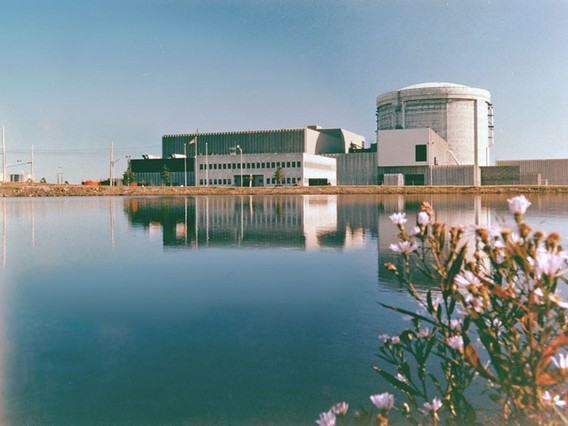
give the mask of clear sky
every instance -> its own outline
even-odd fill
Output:
[[[108,177],[111,140],[114,147],[115,175],[121,175],[127,164],[126,155],[136,159],[145,153],[160,154],[162,134],[301,127],[312,124],[346,128],[374,141],[376,96],[405,86],[427,82],[451,82],[490,90],[495,112],[495,144],[491,159],[568,158],[568,0],[423,0],[232,0],[88,0],[0,0],[0,124],[5,126],[8,165],[28,161],[34,145],[36,178],[56,182],[58,169],[69,182]]]

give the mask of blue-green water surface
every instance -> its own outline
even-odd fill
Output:
[[[379,302],[414,308],[410,300],[381,265],[394,259],[387,246],[397,237],[388,215],[402,210],[414,215],[422,198],[394,196],[247,196],[233,197],[2,199],[2,276],[0,300],[0,380],[2,425],[311,425],[320,413],[339,400],[370,409],[369,394],[392,390],[371,368],[378,363],[379,335],[397,333],[407,320],[380,307]],[[443,221],[486,225],[509,218],[504,197],[428,197]],[[567,234],[567,197],[557,196],[536,198],[526,220],[537,227]]]

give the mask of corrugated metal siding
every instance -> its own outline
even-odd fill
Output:
[[[329,155],[325,155],[331,157],[336,158],[337,176],[337,185],[376,185],[378,181],[377,166],[377,154],[373,152],[342,154]]]
[[[493,166],[489,167],[481,167],[481,185],[515,185],[521,183],[520,174],[520,170],[519,166]]]
[[[391,174],[400,173],[406,176],[423,176],[423,180],[426,185],[430,184],[430,179],[432,178],[433,185],[474,185],[474,166],[470,165],[462,166],[437,166],[430,168],[426,166],[404,167],[378,167],[378,179],[379,183],[383,183],[385,174]]]
[[[568,159],[550,159],[546,160],[516,160],[498,161],[495,163],[499,166],[520,166],[521,181],[533,182],[533,184],[537,184],[538,180],[538,175],[540,174],[542,183],[547,183],[553,185],[568,185]]]
[[[432,168],[432,177],[433,185],[474,185],[475,172],[474,174],[475,167],[472,165],[456,166],[437,166]]]
[[[162,154],[165,159],[175,153],[183,153],[183,144],[197,137],[197,143],[188,146],[188,157],[195,157],[197,148],[197,155],[205,155],[207,145],[208,155],[225,155],[230,154],[231,149],[239,145],[245,154],[288,153],[304,153],[304,129],[284,129],[282,130],[215,133],[175,135],[164,135],[162,138]]]

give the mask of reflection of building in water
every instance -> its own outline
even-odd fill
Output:
[[[189,245],[193,247],[245,245],[276,245],[286,247],[305,247],[303,204],[303,197],[285,197],[281,196],[267,197],[239,196],[229,197],[151,198],[129,199],[125,201],[125,209],[133,225],[149,229],[157,224],[161,225],[163,236],[164,246],[178,246]]]
[[[303,231],[306,238],[306,248],[310,249],[324,245],[343,246],[344,240],[341,235],[338,235],[337,216],[337,196],[314,196],[303,198],[304,204],[303,208],[304,212],[304,227]]]
[[[341,226],[338,228],[338,217],[343,205],[341,197],[335,196],[263,196],[205,197],[169,198],[132,198],[125,200],[125,211],[134,227],[141,226],[151,234],[162,233],[164,246],[190,246],[195,248],[210,246],[261,246],[265,245],[309,249],[315,249],[324,247],[339,248],[360,248],[364,246],[367,233],[366,229],[375,227],[376,217],[368,217],[366,221],[348,219],[342,216]]]

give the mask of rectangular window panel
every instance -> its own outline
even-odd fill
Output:
[[[427,145],[416,145],[415,148],[415,161],[418,162],[422,162],[427,161]]]

